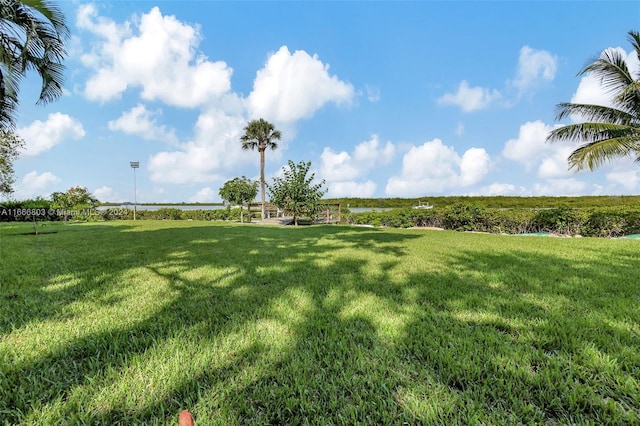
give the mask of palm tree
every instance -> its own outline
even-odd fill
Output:
[[[265,180],[264,176],[265,162],[265,151],[268,147],[274,151],[277,147],[275,140],[281,140],[281,132],[275,129],[274,125],[262,119],[250,121],[244,129],[245,133],[241,137],[242,149],[247,150],[253,150],[257,148],[260,154],[260,174],[261,196],[261,216],[263,220],[265,216]]]
[[[65,18],[60,9],[47,0],[25,0],[21,1],[3,0],[0,3],[0,128],[11,129],[15,126],[15,111],[18,105],[19,82],[29,69],[37,71],[42,80],[42,88],[37,104],[43,104],[55,100],[62,94],[64,66],[60,63],[66,56],[64,45],[70,34],[65,22]]]
[[[571,153],[568,159],[570,169],[582,170],[588,167],[592,171],[602,165],[607,161],[617,157],[634,156],[640,163],[640,71],[634,73],[630,71],[623,53],[618,50],[607,49],[592,63],[579,72],[578,76],[590,74],[600,78],[601,85],[613,96],[612,107],[587,104],[561,103],[557,107],[557,121],[574,114],[582,116],[586,122],[568,125],[554,130],[546,137],[549,142],[561,141],[582,142],[584,143]],[[640,32],[630,30],[628,39],[640,59]]]

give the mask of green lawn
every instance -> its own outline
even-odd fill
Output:
[[[640,241],[522,237],[415,230],[389,230],[335,226],[290,228],[180,221],[128,222],[92,224],[50,224],[40,229],[42,235],[22,235],[34,229],[28,224],[1,224],[0,228],[0,424],[69,425],[177,424],[178,412],[189,408],[199,425],[268,424],[639,424],[640,416]]]

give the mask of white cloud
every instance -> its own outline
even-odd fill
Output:
[[[329,181],[338,181],[351,180],[357,178],[362,172],[353,164],[352,157],[345,151],[336,154],[331,148],[326,147],[321,154],[321,162],[320,175],[325,179]]]
[[[541,81],[550,81],[554,79],[557,71],[557,58],[547,51],[533,49],[528,46],[523,46],[520,51],[518,66],[516,77],[513,83],[520,91],[524,91],[536,85]]]
[[[447,189],[463,187],[478,183],[488,174],[490,163],[490,157],[483,148],[472,148],[468,150],[460,157],[452,147],[444,145],[440,139],[435,139],[417,147],[413,145],[404,156],[401,175],[391,177],[388,181],[385,191],[388,196],[395,196],[412,197],[424,195],[428,193],[440,193]]]
[[[214,199],[218,199],[220,198],[218,193],[209,187],[205,187],[201,189],[187,201],[195,203],[198,202],[202,203],[207,202],[213,202]]]
[[[95,189],[92,193],[95,198],[102,202],[116,202],[120,201],[121,197],[112,187],[106,186],[102,186]]]
[[[515,79],[505,81],[505,87],[501,90],[487,88],[478,86],[472,88],[467,81],[463,80],[455,93],[446,93],[437,100],[440,105],[452,105],[460,107],[465,112],[471,112],[483,109],[502,101],[503,106],[512,105],[517,99],[508,100],[509,87],[516,87],[520,93],[535,87],[542,81],[550,81],[554,79],[557,69],[557,58],[547,51],[533,49],[528,46],[523,46],[520,51]]]
[[[559,196],[577,196],[585,194],[587,187],[586,183],[575,178],[561,178],[559,179],[549,179],[544,183],[537,183],[533,185],[533,190],[536,195]]]
[[[526,171],[530,171],[534,166],[538,165],[542,158],[554,149],[554,145],[546,143],[546,138],[548,134],[554,128],[538,120],[534,122],[528,122],[520,126],[518,137],[507,141],[501,154],[506,158],[522,164],[525,166]]]
[[[568,162],[568,158],[573,150],[572,146],[558,146],[548,153],[541,161],[538,167],[538,171],[537,173],[538,177],[546,179],[565,178],[574,174],[574,172],[569,170]]]
[[[83,64],[93,69],[94,73],[86,83],[84,94],[89,99],[103,102],[118,98],[128,88],[140,86],[142,98],[148,100],[160,100],[169,105],[185,107],[194,107],[205,104],[229,91],[231,87],[230,81],[232,70],[222,61],[212,62],[196,50],[201,40],[200,29],[181,22],[173,16],[163,16],[158,7],[154,7],[147,13],[119,25],[106,18],[99,16],[93,5],[81,6],[77,16],[77,27],[99,36],[100,41],[93,46],[93,51],[82,56]]]
[[[53,185],[54,185],[60,182],[60,178],[50,172],[37,173],[35,170],[26,174],[15,186],[15,193],[18,199],[32,198],[38,196],[48,197],[51,194]]]
[[[473,185],[481,181],[488,174],[491,162],[489,154],[483,148],[471,148],[464,153],[460,162],[460,186],[468,186]]]
[[[480,87],[470,87],[467,81],[461,81],[457,93],[447,93],[438,99],[438,104],[452,105],[460,107],[464,112],[470,112],[486,108],[488,106],[501,98],[501,94],[496,90],[492,90]]]
[[[520,126],[518,137],[507,141],[501,154],[506,158],[524,165],[526,173],[535,170],[538,177],[544,179],[559,179],[568,178],[574,174],[574,171],[570,171],[567,160],[572,151],[577,147],[572,143],[547,143],[546,138],[549,132],[559,126],[550,126],[538,120],[534,122],[528,122]]]
[[[637,170],[618,170],[607,173],[606,177],[607,181],[620,186],[629,191],[637,190],[640,186],[640,172]]]
[[[395,146],[388,140],[384,146],[379,142],[378,136],[374,134],[369,141],[365,141],[357,145],[354,150],[354,159],[356,163],[366,168],[371,168],[376,165],[386,165],[392,160],[395,154]]]
[[[327,146],[321,154],[320,178],[325,179],[329,184],[329,189],[332,197],[345,197],[349,196],[360,197],[371,196],[377,187],[370,179],[363,183],[355,180],[363,178],[375,167],[388,164],[393,158],[395,154],[395,147],[389,140],[383,146],[377,135],[372,135],[371,139],[360,143],[354,148],[353,155],[344,151],[337,153]]]
[[[478,193],[478,195],[495,196],[513,195],[522,192],[523,188],[517,189],[515,185],[506,183],[496,183],[498,182],[482,187]]]
[[[222,173],[233,170],[238,164],[258,159],[257,153],[253,155],[242,151],[239,140],[246,122],[242,117],[228,115],[218,110],[213,110],[202,113],[199,117],[195,127],[195,135],[193,140],[186,143],[179,144],[177,150],[160,152],[152,156],[149,160],[150,179],[155,182],[178,183],[201,182],[220,179]]]
[[[354,90],[353,86],[340,80],[335,76],[328,75],[329,66],[321,62],[317,55],[310,56],[307,52],[300,50],[290,53],[286,46],[282,46],[278,51],[270,56],[264,68],[258,71],[254,83],[253,90],[247,99],[250,116],[254,118],[261,117],[271,121],[290,122],[309,117],[324,105],[329,102],[341,104],[350,102],[354,96]]]
[[[148,140],[158,140],[170,143],[177,143],[177,138],[174,131],[168,129],[163,125],[158,125],[155,117],[161,114],[161,111],[149,111],[143,104],[139,104],[130,110],[125,112],[116,120],[109,121],[108,126],[110,130],[119,130],[125,133],[136,135]]]
[[[48,151],[56,145],[61,143],[67,139],[79,139],[85,136],[85,130],[80,122],[66,114],[58,113],[50,113],[45,122],[37,120],[26,127],[18,128],[17,133],[25,140],[25,148],[23,154],[27,156],[35,156],[41,153]]]
[[[347,197],[368,198],[373,197],[377,186],[373,181],[369,180],[363,182],[356,182],[352,181],[342,182],[331,182],[327,185],[328,190],[326,197],[334,198]]]
[[[381,93],[379,88],[371,86],[367,84],[366,83],[365,88],[365,89],[368,101],[372,103],[374,103],[380,101],[381,97]]]

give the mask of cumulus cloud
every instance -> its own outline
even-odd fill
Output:
[[[204,187],[191,197],[189,198],[188,202],[199,203],[211,202],[215,199],[220,199],[219,194],[210,187]]]
[[[331,148],[326,147],[321,154],[321,165],[320,174],[325,180],[334,181],[338,181],[351,180],[357,178],[362,173],[353,162],[351,156],[345,151],[336,154]]]
[[[556,179],[549,179],[544,183],[538,183],[534,184],[533,189],[535,195],[560,196],[575,196],[584,195],[587,189],[587,184],[583,181],[573,178],[560,178]]]
[[[637,190],[640,186],[640,172],[636,170],[616,170],[606,174],[607,181],[612,183],[623,188],[628,191],[632,191]]]
[[[534,122],[528,122],[520,126],[518,137],[507,141],[501,155],[510,160],[515,161],[525,166],[525,171],[531,171],[536,167],[539,176],[545,178],[567,176],[571,174],[568,170],[567,158],[575,146],[557,143],[555,144],[546,143],[546,138],[548,133],[555,128],[546,124],[539,120]]]
[[[246,122],[242,117],[229,115],[219,110],[212,110],[201,113],[195,126],[195,134],[193,140],[178,144],[175,151],[162,151],[152,156],[149,160],[150,179],[155,182],[177,183],[202,182],[220,179],[223,173],[233,170],[238,164],[258,158],[258,155],[250,156],[241,150],[239,140]]]
[[[533,49],[528,46],[523,46],[520,51],[516,76],[512,83],[516,87],[521,91],[524,91],[539,84],[542,81],[552,81],[555,77],[557,69],[557,58],[549,52],[545,50],[539,50]]]
[[[26,174],[15,186],[15,193],[17,197],[22,199],[31,198],[38,196],[48,197],[53,192],[52,190],[53,186],[61,181],[59,177],[50,172],[37,173],[37,171],[33,171]]]
[[[376,183],[370,180],[363,182],[348,181],[344,182],[328,182],[327,187],[328,191],[326,196],[333,198],[347,197],[368,198],[373,197],[377,187]]]
[[[68,139],[79,139],[85,136],[85,130],[80,122],[66,114],[58,113],[50,113],[46,121],[36,120],[26,127],[18,128],[17,133],[25,140],[25,146],[23,154],[27,156],[35,156],[47,151]]]
[[[481,87],[470,87],[466,80],[461,82],[456,93],[447,93],[438,99],[438,103],[442,105],[452,105],[460,107],[464,112],[470,112],[486,108],[488,106],[501,98],[501,94],[496,90],[492,90]]]
[[[140,87],[143,100],[160,100],[169,105],[185,107],[195,107],[206,103],[230,90],[232,69],[223,61],[213,62],[197,50],[201,37],[200,28],[180,22],[175,16],[163,16],[158,7],[154,7],[147,13],[119,25],[105,17],[100,17],[94,5],[84,5],[79,8],[76,21],[78,28],[97,35],[100,41],[93,45],[92,51],[82,56],[83,65],[93,69],[94,73],[88,80],[84,89],[85,96],[90,100],[107,101],[118,98],[127,88]]]
[[[312,56],[302,50],[291,53],[286,46],[282,46],[278,51],[269,57],[264,67],[257,72],[252,91],[247,99],[250,116],[254,118],[262,117],[269,120],[284,122],[290,122],[309,117],[328,102],[343,104],[351,101],[355,93],[353,86],[329,74],[329,66],[321,62],[316,54]]]
[[[102,186],[95,189],[92,193],[95,198],[102,202],[117,202],[121,199],[119,195],[112,187],[106,186]]]
[[[174,131],[169,129],[164,125],[158,125],[156,117],[161,115],[161,110],[149,111],[143,104],[139,104],[130,110],[125,112],[116,120],[109,121],[108,126],[110,130],[118,130],[128,134],[136,135],[148,140],[158,140],[173,143],[177,143],[177,138]]]
[[[488,174],[491,162],[489,154],[484,149],[478,148],[471,148],[464,153],[460,162],[460,186],[468,186],[473,185],[479,182]]]
[[[471,112],[484,109],[500,102],[504,106],[513,104],[518,99],[508,99],[514,96],[509,89],[514,87],[519,91],[518,96],[525,92],[538,86],[541,82],[554,80],[557,69],[557,58],[548,51],[534,49],[528,46],[523,46],[520,50],[516,75],[513,79],[507,79],[503,88],[499,90],[478,86],[472,87],[465,79],[460,83],[458,89],[455,93],[446,93],[437,100],[440,105],[451,105],[459,107],[465,112]]]
[[[388,140],[383,146],[379,140],[378,136],[374,134],[370,140],[362,142],[355,147],[354,152],[354,159],[356,163],[366,168],[371,168],[376,165],[386,165],[393,159],[395,152],[395,146]]]
[[[502,152],[503,157],[523,165],[525,172],[534,173],[543,181],[535,184],[532,188],[533,195],[582,195],[587,194],[596,195],[602,193],[603,189],[602,185],[589,185],[582,180],[578,179],[575,172],[568,169],[568,163],[567,159],[577,146],[573,144],[557,143],[550,144],[545,142],[546,136],[554,127],[547,125],[540,121],[526,123],[521,126],[517,138],[507,141]],[[637,165],[632,159],[616,159],[608,166],[615,170],[607,173],[606,178],[609,183],[607,192],[631,192],[640,189],[640,173],[637,169]]]
[[[375,192],[376,186],[374,182],[370,180],[364,182],[356,180],[366,177],[374,167],[386,165],[393,159],[395,152],[395,147],[389,140],[383,145],[376,134],[370,140],[362,142],[355,147],[352,155],[345,151],[337,153],[328,147],[324,149],[321,155],[321,164],[319,174],[321,178],[326,180],[332,197],[353,196],[361,197],[370,196]]]
[[[453,147],[444,145],[440,139],[435,139],[420,146],[412,146],[403,158],[401,175],[391,177],[388,181],[385,191],[388,196],[403,197],[411,197],[420,196],[429,193],[440,193],[447,189],[469,186],[481,182],[489,171],[491,159],[484,149],[478,148],[471,148],[460,157]]]
[[[514,184],[504,183],[500,183],[496,182],[489,185],[483,187],[478,191],[478,195],[493,196],[502,196],[509,195],[520,194],[525,190],[522,188],[517,188]]]

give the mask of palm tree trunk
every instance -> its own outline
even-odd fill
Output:
[[[264,176],[265,162],[265,151],[266,147],[264,146],[259,147],[260,157],[260,173],[261,195],[261,217],[263,221],[265,218],[265,180]]]

